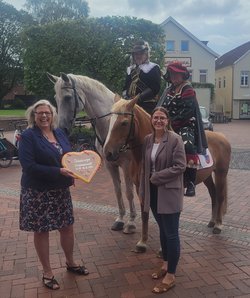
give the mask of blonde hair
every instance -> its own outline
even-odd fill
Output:
[[[42,106],[48,106],[52,114],[52,118],[51,129],[55,129],[58,125],[58,118],[57,114],[56,109],[49,101],[45,99],[42,99],[36,102],[31,106],[27,109],[25,114],[28,122],[28,126],[29,128],[33,128],[35,125],[35,114],[37,107]]]

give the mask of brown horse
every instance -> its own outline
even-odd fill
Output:
[[[108,135],[104,147],[104,153],[106,158],[110,161],[118,159],[121,152],[128,150],[132,150],[133,160],[130,170],[137,192],[139,187],[139,180],[141,161],[141,150],[144,137],[152,131],[150,116],[142,109],[136,105],[137,97],[130,101],[122,99],[118,100],[113,106]],[[212,203],[212,216],[207,226],[213,228],[213,233],[217,234],[221,232],[222,224],[222,216],[226,213],[227,203],[227,177],[231,154],[231,147],[229,143],[221,133],[206,131],[206,135],[209,149],[213,159],[213,164],[211,167],[198,170],[197,173],[196,184],[203,182],[206,186],[210,195]],[[141,211],[142,219],[142,239],[136,244],[137,251],[146,251],[146,243],[148,236],[148,224],[149,214]],[[211,174],[214,173],[214,180]]]

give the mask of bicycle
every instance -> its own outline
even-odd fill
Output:
[[[24,121],[20,121],[16,122],[13,124],[15,129],[13,139],[13,145],[15,145],[18,150],[19,146],[19,143],[22,132],[27,128],[27,122],[25,119]]]
[[[13,158],[16,154],[17,156],[17,148],[8,140],[4,137],[4,129],[0,129],[0,167],[5,168],[9,167],[12,164]]]
[[[79,152],[80,152],[84,150],[91,150],[96,151],[95,142],[95,135],[93,129],[86,127],[86,125],[84,125],[90,121],[81,118],[77,118],[75,122],[75,124],[71,133],[69,137],[71,143],[72,149],[72,151]]]
[[[25,121],[14,122],[15,131],[14,132],[13,141],[11,142],[7,139],[5,138],[4,133],[4,129],[0,129],[0,167],[5,168],[9,167],[12,164],[13,160],[18,160],[18,154],[19,142],[21,134],[25,129],[27,126],[27,122]]]

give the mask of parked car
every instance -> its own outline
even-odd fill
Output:
[[[213,131],[213,125],[211,120],[212,116],[212,114],[207,111],[206,107],[200,106],[199,106],[202,118],[203,126],[205,130],[208,130]]]

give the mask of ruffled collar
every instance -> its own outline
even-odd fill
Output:
[[[135,64],[134,64],[127,68],[127,74],[130,75],[131,71],[137,67],[141,68],[139,69],[141,70],[145,73],[147,73],[151,71],[157,64],[152,62],[149,62],[142,64],[138,66]]]

